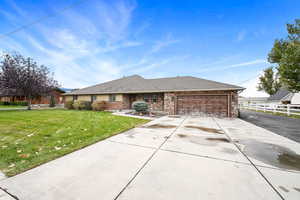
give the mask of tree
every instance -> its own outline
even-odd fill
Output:
[[[296,19],[294,24],[287,24],[287,29],[288,35],[286,39],[275,40],[274,44],[272,49],[268,55],[268,62],[277,64],[277,68],[281,83],[285,85],[290,91],[295,92],[300,91],[300,19]]]
[[[12,54],[5,54],[0,64],[0,90],[5,92],[10,95],[14,95],[25,96],[28,102],[28,109],[31,110],[31,102],[33,98],[49,94],[50,91],[58,87],[58,83],[52,77],[52,75],[47,67],[43,65],[39,65],[31,58],[26,58],[21,55],[17,53]]]
[[[270,95],[272,95],[274,94],[280,89],[281,85],[279,81],[278,74],[274,72],[272,67],[268,67],[270,68],[265,69],[262,76],[259,77],[259,81],[258,90],[260,91],[264,91]]]
[[[51,95],[50,98],[50,102],[49,107],[55,107],[56,104],[54,95]]]

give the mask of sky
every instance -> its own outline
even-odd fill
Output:
[[[243,96],[266,96],[256,91],[258,76],[264,68],[272,65],[267,62],[267,54],[271,49],[275,39],[286,37],[286,23],[293,23],[296,18],[300,18],[300,0],[294,0],[217,0],[146,0],[142,1],[126,0],[70,0],[66,1],[56,0],[0,0],[0,52],[18,52],[25,56],[30,56],[40,64],[48,66],[62,87],[71,88],[80,88],[129,75],[138,74],[146,78],[154,78],[174,76],[193,76],[243,86],[247,88]]]

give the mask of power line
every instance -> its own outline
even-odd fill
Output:
[[[31,26],[41,22],[49,18],[53,17],[66,11],[83,3],[85,2],[83,1],[89,1],[87,0],[79,0],[65,7],[61,10],[57,12],[52,14],[46,15],[26,24],[22,25],[15,29],[3,34],[0,34],[0,38],[2,38],[10,36],[10,35],[20,31],[24,29],[29,28]]]

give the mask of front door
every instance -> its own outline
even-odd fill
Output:
[[[129,105],[130,109],[132,109],[132,104],[135,100],[136,102],[136,95],[135,94],[131,94],[129,95],[129,99],[130,107]]]

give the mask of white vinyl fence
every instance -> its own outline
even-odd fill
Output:
[[[295,105],[297,104],[240,104],[239,107],[242,108],[265,112],[268,111],[275,113],[281,113],[289,115],[287,116],[294,115],[300,115],[300,106],[299,104]]]

